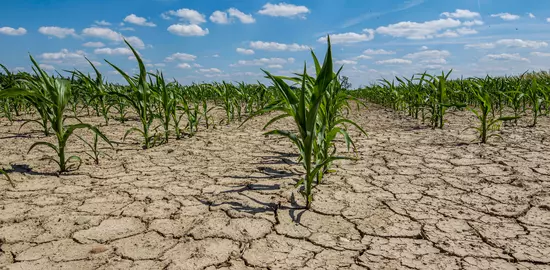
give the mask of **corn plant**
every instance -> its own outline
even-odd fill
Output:
[[[0,175],[4,175],[10,184],[13,188],[16,188],[16,185],[15,184],[10,177],[7,172],[2,169],[0,169]]]
[[[77,156],[69,156],[67,159],[65,152],[68,140],[75,130],[82,129],[87,129],[98,135],[104,140],[110,144],[109,140],[95,127],[89,124],[83,123],[68,125],[63,124],[66,119],[64,115],[66,108],[71,97],[71,86],[68,80],[51,77],[39,67],[38,63],[30,56],[31,60],[34,66],[33,69],[36,74],[36,78],[29,78],[26,80],[31,80],[31,90],[23,88],[13,88],[5,90],[0,93],[0,97],[5,96],[20,96],[31,97],[40,103],[42,108],[47,108],[45,115],[57,140],[57,145],[47,142],[36,142],[29,148],[28,153],[38,146],[46,146],[54,150],[58,158],[48,158],[58,164],[60,172],[65,172],[71,169],[78,169],[83,161]],[[78,161],[77,165],[68,163],[73,160]],[[34,86],[39,89],[33,89]]]
[[[507,116],[505,117],[501,116],[497,118],[492,116],[493,108],[493,101],[489,91],[489,86],[494,80],[487,76],[487,79],[481,80],[471,81],[471,93],[476,100],[479,106],[479,109],[469,108],[475,115],[479,122],[478,126],[470,127],[475,129],[478,132],[481,143],[486,143],[489,138],[494,137],[503,138],[498,134],[494,132],[500,130],[502,121],[508,121],[517,119],[517,116]]]
[[[94,134],[93,140],[91,144],[85,139],[78,135],[75,135],[90,149],[91,153],[85,152],[85,154],[89,156],[94,162],[97,165],[99,165],[99,159],[101,154],[103,154],[98,147],[99,138],[99,134]]]
[[[88,93],[92,94],[91,98],[87,103],[91,103],[96,104],[96,111],[97,115],[101,114],[104,119],[106,126],[109,122],[109,117],[108,113],[111,106],[106,101],[108,94],[102,75],[95,66],[89,59],[85,58],[94,70],[96,75],[94,80],[90,75],[86,75],[80,71],[76,70],[72,72],[76,77],[83,81],[84,88]]]
[[[170,126],[173,117],[176,113],[177,106],[176,105],[177,100],[175,95],[170,86],[166,82],[162,72],[158,72],[157,74],[151,74],[152,79],[154,76],[155,82],[151,81],[150,84],[152,94],[152,98],[154,102],[156,102],[157,111],[157,116],[160,120],[164,130],[164,142],[167,143],[169,139],[169,134]],[[179,133],[179,128],[176,124],[176,133]]]
[[[305,170],[305,177],[298,182],[295,186],[302,186],[300,192],[304,197],[306,201],[306,208],[309,209],[313,200],[313,189],[319,173],[326,165],[335,160],[340,159],[344,159],[344,157],[331,156],[323,160],[316,160],[316,149],[318,149],[317,142],[319,138],[319,116],[320,108],[330,87],[337,79],[337,75],[333,71],[332,55],[330,39],[328,37],[328,47],[322,67],[317,61],[314,53],[312,52],[313,57],[316,64],[316,78],[308,76],[305,63],[300,83],[301,87],[295,90],[284,81],[290,78],[275,76],[264,70],[265,75],[272,81],[280,98],[258,111],[255,115],[276,111],[282,113],[269,121],[263,128],[266,128],[278,120],[289,117],[293,119],[298,132],[297,134],[290,131],[277,129],[264,133],[267,135],[278,135],[286,137],[294,143],[300,154],[300,160]]]
[[[118,67],[106,60],[105,61],[110,65],[128,82],[130,89],[128,93],[124,93],[113,91],[109,92],[112,94],[120,97],[126,100],[133,108],[139,117],[142,129],[134,127],[128,130],[123,137],[124,141],[128,135],[133,132],[137,132],[141,134],[143,138],[143,147],[147,149],[155,145],[158,137],[154,135],[150,135],[151,126],[155,116],[152,109],[152,95],[149,84],[147,80],[147,72],[140,56],[130,44],[125,39],[125,42],[132,51],[137,60],[140,72],[135,78],[131,77]]]
[[[462,103],[453,103],[448,99],[447,92],[447,82],[448,78],[452,71],[451,69],[446,75],[443,71],[440,76],[434,76],[426,74],[423,75],[430,79],[424,79],[424,81],[430,88],[433,94],[430,96],[430,100],[431,118],[432,128],[438,128],[442,129],[444,125],[444,116],[447,109],[451,107],[461,108],[466,106]]]

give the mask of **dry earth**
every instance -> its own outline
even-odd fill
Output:
[[[471,131],[463,131],[472,119],[470,113],[455,112],[448,115],[449,123],[444,130],[432,130],[397,114],[373,106],[353,116],[370,134],[368,138],[352,132],[356,138],[359,160],[339,162],[335,170],[318,189],[312,211],[301,209],[302,200],[293,186],[301,171],[291,144],[283,139],[263,136],[260,128],[269,118],[263,117],[252,120],[240,128],[235,125],[200,131],[196,136],[146,150],[140,150],[137,143],[118,144],[115,150],[108,150],[99,167],[86,160],[80,170],[60,176],[56,176],[54,166],[41,158],[52,153],[45,149],[25,154],[31,144],[44,138],[28,124],[19,132],[20,121],[11,126],[0,118],[0,166],[7,168],[16,185],[15,189],[0,176],[0,269],[363,269],[550,269],[550,120],[542,119],[538,128],[527,128],[525,124],[504,129],[504,142],[496,141],[491,145],[479,145],[470,141],[475,138]],[[120,141],[128,125],[113,124],[102,129],[111,139]],[[70,150],[83,156],[84,145],[75,139]]]

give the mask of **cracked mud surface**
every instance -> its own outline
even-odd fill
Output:
[[[353,130],[360,160],[337,162],[335,169],[318,188],[311,211],[300,209],[304,202],[293,186],[301,174],[292,145],[282,138],[262,136],[261,126],[270,118],[260,117],[252,120],[239,129],[236,124],[211,130],[200,130],[196,136],[146,150],[130,140],[104,152],[109,155],[95,165],[83,157],[84,145],[78,140],[71,141],[70,150],[80,155],[85,161],[80,170],[57,177],[54,166],[41,158],[52,153],[45,149],[25,154],[31,144],[44,138],[28,124],[18,133],[20,122],[10,125],[0,118],[0,167],[7,168],[16,185],[15,189],[0,176],[0,269],[327,269],[550,269],[550,121],[544,117],[537,128],[507,127],[503,132],[504,141],[494,141],[490,146],[471,143],[475,136],[469,131],[463,131],[473,120],[467,112],[452,112],[447,115],[448,123],[444,130],[432,130],[406,118],[373,105],[369,109],[354,113],[353,118],[367,130],[369,137],[360,136]],[[128,126],[111,121],[111,125],[101,128],[112,140],[120,141]],[[84,120],[100,123],[100,119],[88,118]]]

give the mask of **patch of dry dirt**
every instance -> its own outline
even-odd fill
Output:
[[[131,140],[104,151],[107,155],[98,166],[86,159],[80,170],[60,176],[55,174],[55,165],[41,158],[52,153],[46,149],[26,153],[31,144],[44,138],[29,125],[18,132],[21,121],[9,126],[5,119],[0,119],[0,167],[7,168],[16,185],[15,189],[0,176],[0,269],[316,269],[550,269],[550,121],[544,117],[537,128],[527,128],[525,124],[504,129],[503,140],[486,146],[470,142],[476,138],[471,131],[463,131],[473,119],[467,112],[452,112],[447,116],[448,124],[444,130],[430,130],[407,118],[373,105],[369,109],[354,113],[353,117],[368,131],[369,137],[360,136],[353,130],[360,160],[337,162],[335,169],[318,188],[311,212],[301,209],[302,199],[293,186],[301,175],[291,143],[276,137],[263,137],[260,127],[269,120],[267,116],[254,119],[239,128],[235,125],[200,131],[196,136],[146,150]],[[123,125],[111,120],[111,125],[101,128],[112,140],[120,141],[126,129],[133,123]],[[83,157],[84,144],[73,139],[68,150]],[[101,123],[99,118],[84,118],[90,122]]]

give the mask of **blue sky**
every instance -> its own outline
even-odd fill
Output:
[[[462,0],[458,1],[414,0],[395,0],[377,1],[355,0],[288,0],[284,2],[258,0],[4,0],[0,15],[0,62],[13,70],[31,70],[28,54],[32,54],[44,68],[51,72],[76,68],[83,71],[91,71],[83,56],[87,57],[99,65],[99,69],[112,81],[122,80],[104,60],[108,60],[130,73],[135,72],[136,63],[122,42],[123,36],[137,48],[150,70],[162,70],[167,77],[174,78],[184,84],[203,81],[251,81],[262,80],[261,67],[282,76],[301,70],[305,60],[310,65],[309,47],[322,56],[326,48],[325,35],[331,34],[334,57],[339,65],[344,65],[343,72],[355,86],[371,83],[382,77],[407,76],[426,70],[433,73],[454,68],[454,76],[474,76],[515,74],[530,70],[550,70],[550,4],[545,0]]]

